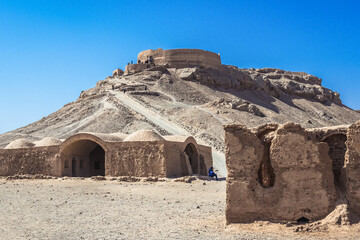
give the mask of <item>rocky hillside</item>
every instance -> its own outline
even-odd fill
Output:
[[[13,140],[19,138],[25,138],[33,141],[49,137],[64,139],[78,132],[96,132],[109,133],[116,132],[131,133],[139,129],[154,129],[162,135],[177,134],[189,134],[194,136],[199,142],[214,147],[215,166],[224,171],[224,134],[222,126],[228,123],[238,123],[253,127],[269,122],[283,123],[289,121],[299,123],[305,127],[316,127],[349,124],[360,119],[359,113],[343,105],[340,99],[339,94],[321,86],[321,79],[303,72],[290,72],[272,68],[254,69],[240,69],[234,66],[223,65],[219,70],[199,68],[200,67],[175,69],[158,66],[134,74],[110,77],[98,82],[95,87],[81,93],[77,100],[66,105],[61,109],[38,121],[22,128],[0,135],[0,148],[4,147]]]

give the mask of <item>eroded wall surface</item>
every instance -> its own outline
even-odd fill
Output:
[[[347,137],[347,141],[346,143],[347,147],[347,151],[345,157],[346,187],[346,197],[349,203],[350,209],[360,216],[360,120],[357,123],[350,126],[348,130]]]
[[[124,142],[122,143],[116,143],[109,147],[108,157],[106,158],[105,165],[105,175],[114,176],[137,176],[142,177],[155,176],[164,177],[166,176],[165,169],[165,164],[164,143],[160,142]]]
[[[59,146],[52,146],[50,147],[38,147],[22,149],[0,149],[0,176],[9,176],[19,174],[42,174],[46,175],[59,176],[61,175],[60,165]]]
[[[278,127],[275,131],[273,125],[259,133],[252,131],[243,126],[235,125],[225,125],[226,161],[228,173],[226,194],[227,198],[226,218],[228,223],[245,222],[251,222],[257,220],[268,220],[284,222],[289,221],[295,221],[302,217],[313,220],[326,216],[334,207],[336,196],[331,160],[328,155],[328,147],[326,143],[316,142],[300,125],[289,123]]]

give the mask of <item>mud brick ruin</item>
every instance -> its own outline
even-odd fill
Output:
[[[141,130],[129,135],[118,133],[109,134],[97,133],[82,133],[76,134],[70,137],[63,142],[57,139],[49,138],[34,143],[21,139],[16,140],[12,142],[4,149],[0,149],[0,176],[9,176],[17,174],[41,174],[55,176],[87,177],[100,175],[113,176],[129,176],[148,177],[152,176],[165,177],[175,177],[195,174],[206,175],[208,169],[212,164],[211,148],[197,144],[194,138],[180,135],[168,136],[163,137],[152,131],[148,130]]]
[[[334,210],[336,200],[344,193],[350,210],[356,214],[360,215],[360,121],[350,126],[345,126],[305,129],[298,124],[292,123],[280,124],[266,124],[257,128],[249,129],[241,125],[225,125],[226,161],[228,173],[227,182],[227,197],[226,218],[228,223],[244,223],[259,220],[265,220],[281,222],[308,220],[313,221],[324,217]]]
[[[203,50],[197,49],[176,49],[164,50],[160,48],[155,50],[146,50],[139,53],[136,64],[130,64],[126,66],[125,73],[126,74],[136,73],[155,66],[164,66],[168,68],[179,68],[200,67],[218,69],[221,67],[221,60],[219,55],[215,53]]]

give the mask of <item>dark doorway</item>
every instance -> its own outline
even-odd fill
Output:
[[[89,158],[89,163],[90,167],[89,168],[91,177],[92,176],[96,176],[100,175],[101,176],[105,176],[105,151],[99,146],[101,145],[97,145],[97,147],[90,153]]]
[[[72,161],[72,176],[77,176],[77,162],[75,158],[73,158]]]
[[[189,143],[186,147],[184,152],[187,156],[189,160],[193,175],[194,174],[198,174],[200,172],[198,171],[199,165],[199,156],[195,146],[191,143]]]
[[[101,176],[105,176],[105,150],[98,144],[90,140],[81,140],[68,145],[62,152],[62,157],[64,164],[62,175],[67,176],[80,177]],[[71,169],[65,164],[71,160]]]

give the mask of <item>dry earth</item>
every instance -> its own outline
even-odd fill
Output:
[[[96,181],[89,179],[68,178],[64,180],[60,178],[51,180],[10,180],[0,179],[0,239],[12,239],[358,239],[360,232],[359,224],[348,226],[329,226],[315,232],[293,232],[298,226],[289,226],[266,222],[258,222],[250,224],[241,224],[225,225],[225,181],[196,180],[190,183],[168,181],[162,182],[142,182]]]

